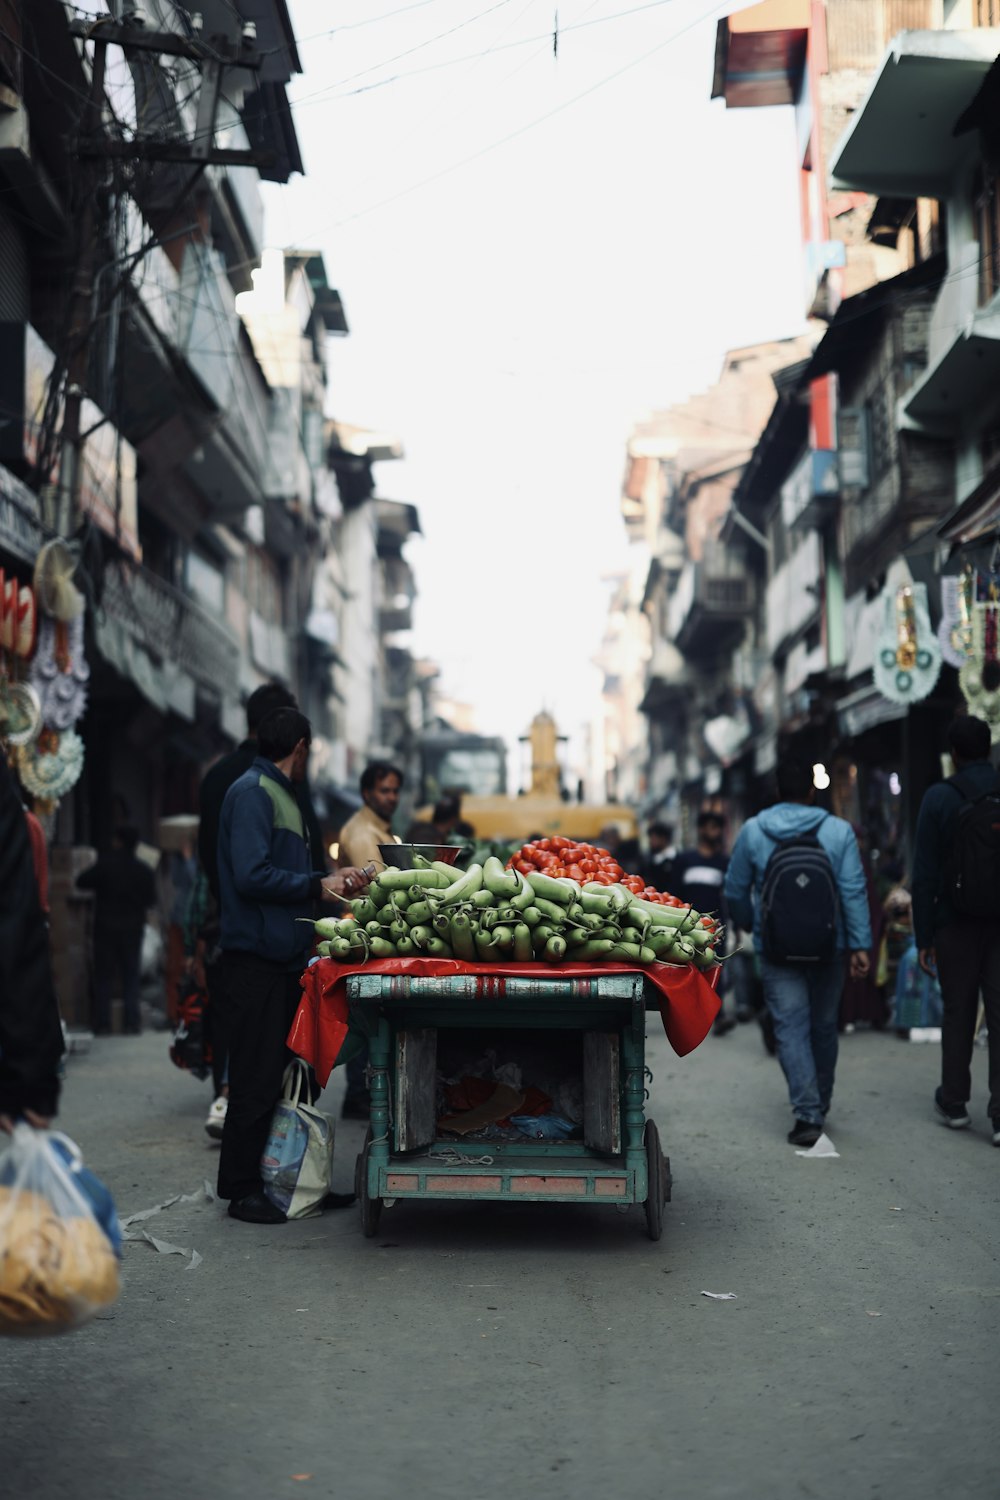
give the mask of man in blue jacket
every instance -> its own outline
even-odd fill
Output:
[[[989,1107],[993,1144],[1000,1147],[1000,910],[986,918],[959,913],[947,889],[947,876],[962,807],[968,801],[1000,789],[1000,777],[989,760],[991,737],[986,722],[967,715],[955,717],[948,729],[948,744],[957,774],[927,789],[918,816],[912,877],[913,923],[920,965],[927,973],[939,975],[943,1003],[941,1084],[935,1095],[935,1110],[942,1123],[953,1129],[969,1128],[967,1104],[971,1094],[971,1058],[981,989],[985,1005],[989,1040]]]
[[[229,1051],[229,1104],[222,1137],[218,1184],[219,1196],[230,1200],[229,1215],[251,1223],[284,1223],[285,1215],[265,1196],[258,1168],[289,1055],[284,1043],[300,998],[299,979],[313,945],[312,902],[359,895],[369,879],[362,871],[346,867],[327,879],[322,870],[322,850],[312,851],[295,788],[306,774],[311,737],[310,721],[292,707],[273,710],[258,727],[256,756],[250,768],[228,789],[222,806],[218,844],[220,929]],[[329,1206],[351,1201],[347,1195]]]
[[[753,933],[756,951],[760,954],[765,1000],[773,1019],[778,1058],[784,1072],[795,1120],[787,1140],[797,1146],[811,1146],[819,1139],[831,1101],[838,1048],[838,1012],[849,961],[851,977],[864,977],[869,969],[872,940],[865,879],[855,835],[849,823],[815,807],[812,768],[794,759],[784,759],[777,768],[778,803],[745,823],[733,849],[725,882],[725,893],[734,924]],[[835,914],[836,934],[831,957],[817,962],[775,961],[767,955],[761,898],[767,864],[780,843],[812,833],[829,861],[839,901]]]

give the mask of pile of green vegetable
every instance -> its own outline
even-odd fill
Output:
[[[354,965],[372,958],[429,957],[498,964],[539,960],[553,963],[603,960],[643,964],[659,961],[710,968],[715,962],[722,929],[693,909],[662,906],[639,899],[622,886],[586,884],[533,872],[526,876],[491,857],[461,873],[439,861],[410,870],[386,869],[372,881],[363,897],[352,902],[353,919],[324,918],[316,922],[320,954]]]

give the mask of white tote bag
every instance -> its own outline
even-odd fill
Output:
[[[302,1060],[296,1058],[287,1068],[284,1075],[282,1097],[276,1106],[260,1166],[266,1196],[292,1220],[317,1215],[322,1211],[322,1203],[330,1190],[334,1148],[334,1120],[308,1103],[308,1068]]]

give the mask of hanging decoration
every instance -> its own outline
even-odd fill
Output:
[[[73,582],[77,562],[66,543],[59,538],[43,544],[36,560],[33,583],[41,612],[59,621],[68,622],[83,614],[85,598]]]
[[[873,672],[875,685],[881,694],[892,702],[906,704],[922,701],[933,689],[939,677],[942,659],[940,646],[930,624],[926,585],[910,582],[886,594],[884,627],[878,639]]]
[[[993,743],[1000,741],[1000,581],[994,573],[990,580],[987,600],[974,604],[972,615],[972,649],[959,674],[959,684],[970,714],[989,723]]]
[[[40,701],[43,722],[47,727],[57,730],[71,729],[83,715],[87,702],[87,688],[90,672],[84,653],[84,623],[82,615],[67,623],[45,617],[39,626],[37,651],[31,668],[30,679]]]
[[[941,578],[942,608],[943,612],[938,631],[938,638],[944,662],[960,670],[969,658],[973,642],[972,627],[973,611],[977,598],[978,575],[970,564],[960,574]]]
[[[61,733],[43,727],[35,742],[20,747],[15,751],[17,772],[26,790],[42,804],[42,812],[52,811],[59,799],[75,786],[82,772],[84,760],[84,745],[76,731],[71,729]]]

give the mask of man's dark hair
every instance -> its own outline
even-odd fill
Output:
[[[360,779],[360,788],[362,793],[373,790],[378,782],[388,775],[395,775],[402,785],[404,781],[403,772],[395,765],[387,761],[380,760],[369,763],[366,767]]]
[[[261,722],[274,710],[286,708],[297,709],[296,697],[284,686],[277,682],[268,682],[255,689],[248,698],[246,706],[247,725],[248,735],[253,736],[258,734]]]
[[[458,818],[461,810],[461,803],[459,798],[451,794],[443,796],[435,805],[433,812],[433,821],[438,824]]]
[[[985,760],[989,758],[991,742],[990,728],[985,721],[971,715],[959,715],[949,725],[947,737],[949,746],[954,758],[966,762]]]
[[[139,832],[133,825],[125,825],[120,827],[115,831],[114,838],[127,853],[133,854],[139,842]]]
[[[648,836],[656,835],[663,838],[669,843],[673,837],[673,827],[663,822],[657,821],[649,825],[648,832]]]
[[[779,762],[776,774],[778,794],[781,800],[804,802],[808,800],[813,786],[813,771],[811,766],[797,757],[788,757]]]
[[[290,755],[301,739],[311,743],[311,725],[307,717],[294,708],[285,706],[272,710],[259,725],[257,738],[259,755],[276,763]]]
[[[697,827],[700,829],[711,824],[724,827],[725,821],[724,817],[721,813],[707,808],[699,813],[697,819]]]

